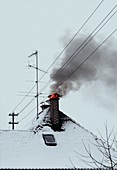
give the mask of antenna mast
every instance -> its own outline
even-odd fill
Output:
[[[39,111],[38,106],[38,102],[39,104],[38,99],[38,52],[37,50],[35,54],[36,56],[36,78],[37,90],[37,95],[36,93],[37,101],[37,119],[38,117],[38,109]]]
[[[47,73],[47,72],[43,70],[38,68],[38,51],[36,51],[29,56],[27,57],[29,58],[34,55],[36,56],[36,66],[31,65],[29,64],[28,66],[33,68],[36,69],[36,82],[35,80],[36,86],[36,96],[35,96],[37,99],[36,101],[37,105],[37,118],[38,120],[39,106],[39,98],[38,98],[39,96],[39,81],[38,76],[39,78],[38,74],[38,70],[42,72]],[[40,94],[41,94],[41,93],[40,92]]]
[[[36,51],[29,56],[28,57],[28,58],[34,55],[36,56],[36,67],[32,65],[29,65],[29,67],[32,67],[36,69],[36,82],[35,80],[36,86],[36,96],[35,96],[37,100],[36,99],[37,111],[37,117],[38,119],[39,106],[38,107],[39,103],[38,97],[39,95],[38,91],[39,91],[38,88],[39,90],[38,83],[39,85],[38,81],[39,83],[38,78],[38,69],[39,71],[38,64],[38,51]]]

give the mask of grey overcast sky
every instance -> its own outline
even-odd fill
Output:
[[[22,92],[27,92],[34,86],[35,76],[35,69],[27,69],[28,62],[33,65],[35,61],[35,57],[28,59],[28,56],[36,50],[39,50],[39,65],[40,69],[46,70],[56,58],[65,46],[86,20],[102,0],[16,0],[0,0],[0,129],[8,129],[12,128],[8,124],[9,119],[8,114],[12,112],[16,105],[22,100],[23,96],[18,96],[26,93],[19,93]],[[107,87],[101,81],[94,81],[96,82],[83,84],[79,90],[71,92],[60,100],[60,109],[65,113],[74,119],[83,126],[94,133],[97,133],[97,129],[103,132],[106,120],[110,129],[114,126],[117,131],[117,99],[116,90],[111,89],[111,86]],[[109,12],[117,4],[117,0],[104,0],[99,8],[79,33],[76,38],[78,38],[80,34],[89,35],[94,29]],[[103,41],[107,37],[117,28],[117,12],[96,36],[95,39],[99,42]],[[28,122],[37,114],[35,109],[30,115],[23,120],[16,127],[16,129],[23,129]],[[16,121],[20,121],[25,116],[35,107],[35,100],[17,117]],[[45,76],[44,76],[39,85],[40,90],[50,79],[51,68]],[[115,48],[115,44],[117,44],[117,32],[107,41],[112,45],[113,44],[114,51],[117,55],[117,48]],[[27,97],[15,111],[17,113],[21,111],[28,102],[33,98]],[[49,85],[43,92],[43,95],[39,98],[40,102],[49,94],[50,90]],[[39,71],[40,78],[44,74]],[[116,78],[116,71],[113,76]],[[54,67],[59,63],[57,62]],[[33,92],[35,92],[34,88]]]

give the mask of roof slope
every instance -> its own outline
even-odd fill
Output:
[[[41,113],[40,118],[36,121],[32,123],[34,123],[33,128],[32,126],[30,130],[22,131],[24,130],[16,130],[12,131],[6,130],[0,130],[0,168],[72,168],[76,167],[81,168],[87,167],[89,166],[83,163],[79,158],[78,152],[79,153],[86,154],[86,152],[83,145],[83,141],[87,146],[90,142],[95,143],[94,135],[86,130],[67,116],[63,114],[62,119],[63,119],[63,123],[62,127],[63,131],[57,132],[53,131],[49,125],[49,111],[47,108],[45,111]],[[56,140],[57,144],[56,146],[49,146],[45,145],[42,135],[42,134],[46,133],[53,134]],[[97,153],[97,157],[100,157],[100,154],[99,154],[94,146],[92,146],[92,150],[95,154],[96,155]]]

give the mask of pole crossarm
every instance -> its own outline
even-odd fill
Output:
[[[14,114],[14,116],[18,116],[19,114],[12,113],[12,114],[10,112],[9,116],[13,116]]]
[[[18,116],[20,114],[16,114],[13,112],[14,113],[9,113],[9,116],[12,116],[12,121],[8,123],[12,125],[12,130],[14,130],[14,125],[19,123],[20,122],[15,122],[15,118],[14,120],[15,116]]]

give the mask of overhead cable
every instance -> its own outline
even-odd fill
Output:
[[[34,108],[26,115],[18,122],[20,123],[21,122],[29,115],[36,109],[36,107]]]
[[[35,98],[34,96],[27,105],[17,114],[19,114],[25,110],[33,101]]]
[[[23,128],[24,129],[33,121],[37,118],[36,117],[35,115],[34,118],[29,121]]]
[[[19,106],[25,99],[30,92],[34,89],[35,85],[31,88],[31,89],[24,97],[16,106],[13,110],[13,113],[15,109],[19,107]]]
[[[82,29],[94,14],[101,5],[102,4],[104,0],[102,0],[94,10],[88,18],[79,29],[68,43],[64,48],[53,62],[48,68],[46,71],[47,73],[53,65],[55,63],[65,50],[70,44]],[[25,99],[29,93],[33,90],[36,85],[36,83],[31,89],[24,97],[16,106],[13,110],[14,111],[18,106],[19,108],[19,106]],[[39,80],[39,81],[43,78],[46,73],[44,73]]]
[[[59,89],[57,88],[62,85],[67,79],[70,79],[68,78],[72,76],[71,75],[79,69],[80,69],[81,66],[90,58],[91,58],[94,53],[107,41],[117,30],[116,28],[102,43],[88,56],[85,60],[81,63],[80,64],[77,68],[70,73],[68,77],[67,75],[67,78],[63,79],[65,80],[61,82],[56,89],[53,90]],[[32,120],[27,124],[26,125],[25,127],[29,124]],[[32,111],[28,113],[29,114],[33,111],[32,109]],[[27,116],[29,115],[26,115],[24,118]],[[23,120],[22,118],[21,122]],[[35,108],[34,107],[34,109],[35,109]],[[34,118],[35,118],[35,117],[34,116]]]
[[[117,30],[116,28],[102,43],[87,57],[82,63],[81,62],[79,66],[78,64],[78,67],[69,74],[70,75],[66,77],[68,78],[66,78],[59,84],[57,88],[53,89],[54,90],[56,91],[59,87],[60,86],[70,77],[71,77],[72,74],[79,69],[80,69],[80,68],[92,55],[105,43]],[[42,102],[46,99],[47,98],[45,98]]]
[[[114,12],[110,17],[100,28],[93,36],[92,35],[96,30],[106,19],[112,12],[117,6],[117,4],[108,14],[100,23],[99,25],[98,23],[98,25],[94,30],[88,37],[73,54],[68,60],[62,67],[61,71],[64,71],[62,70],[73,60],[76,56],[77,55],[79,54],[77,52],[77,54],[76,53],[78,50],[79,48],[80,50],[79,53],[89,42],[89,40],[90,42],[92,38],[104,27],[106,23],[108,23],[109,20],[114,16],[117,11]],[[44,87],[45,89],[48,85],[52,80],[50,81],[42,88],[40,92],[43,90],[44,90]],[[58,71],[54,76],[57,76],[58,74],[60,71],[59,69],[59,72]],[[86,42],[85,45],[84,44],[84,42]],[[82,45],[84,45],[83,48],[82,46]],[[82,47],[81,50],[80,47]],[[91,39],[88,38],[90,38],[91,36]],[[74,56],[75,53],[76,55]],[[65,67],[63,67],[64,65]],[[69,63],[68,62],[69,60]]]
[[[54,78],[56,78],[58,74],[62,72],[71,61],[80,53],[83,49],[95,36],[109,21],[117,12],[116,10],[108,19],[106,18],[114,11],[117,6],[117,4],[106,16],[105,18],[104,16],[104,18],[93,31],[84,41],[75,51],[66,62],[57,73],[54,74],[53,78],[49,80],[46,84],[40,91],[41,92],[47,88],[45,87],[49,87],[47,86],[52,82]],[[101,26],[101,27],[100,26],[106,19],[108,20]],[[93,34],[97,29],[99,30],[93,35]],[[98,29],[98,27],[99,27],[101,28]]]
[[[60,53],[57,57],[48,68],[46,71],[47,73],[50,69],[58,59],[63,53],[65,50],[71,43],[78,34],[86,24],[94,14],[101,5],[102,4],[104,0],[102,0],[91,14],[86,20],[83,24],[75,34],[67,44]],[[39,81],[43,78],[46,73],[44,73],[39,80]]]
[[[70,75],[66,77],[68,78],[65,78],[63,82],[59,84],[57,88],[55,89],[54,90],[58,89],[58,87],[62,85],[70,76],[71,78],[71,75],[81,67],[93,54],[106,42],[117,30],[116,28],[115,30],[101,43],[88,57],[76,68],[76,69],[69,74]]]

